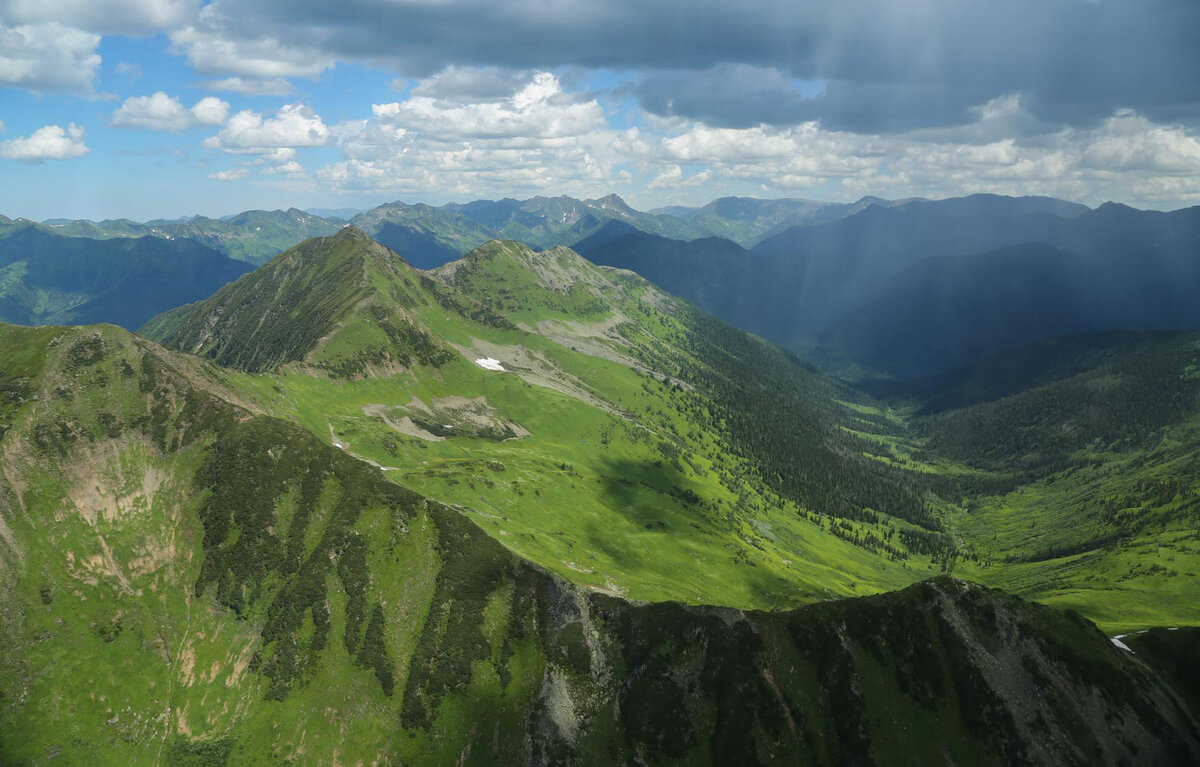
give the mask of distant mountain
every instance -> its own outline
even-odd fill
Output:
[[[835,221],[791,227],[730,258],[712,257],[712,244],[667,243],[632,234],[578,243],[584,255],[609,265],[640,270],[665,289],[695,302],[735,324],[807,354],[840,374],[868,378],[875,374],[922,377],[1006,348],[1074,331],[1106,329],[1180,329],[1200,326],[1200,260],[1195,255],[1200,232],[1200,208],[1161,213],[1108,204],[1094,210],[1050,198],[1009,198],[978,194],[967,198],[872,205]],[[672,266],[656,268],[656,257]]]
[[[153,236],[168,239],[190,239],[236,259],[255,264],[261,264],[280,252],[308,238],[330,234],[343,225],[291,207],[285,211],[248,211],[218,219],[198,216],[175,219],[156,219],[143,224],[123,219],[100,221],[54,219],[42,223],[51,231],[62,236],[99,239]]]
[[[250,270],[250,266],[192,241],[173,241],[157,237],[117,238],[103,240],[58,236],[37,225],[27,225],[0,238],[0,321],[28,325],[98,323],[113,323],[132,330],[160,312],[207,296]]]
[[[641,234],[641,230],[624,221],[618,220],[610,220],[594,232],[570,246],[575,251],[582,254],[586,251],[594,250],[615,240],[631,234]],[[657,238],[654,234],[646,237]],[[675,239],[671,242],[680,242]]]
[[[335,219],[344,221],[348,221],[365,210],[359,208],[307,208],[304,212],[327,219]]]
[[[455,259],[496,236],[493,230],[469,218],[444,208],[436,208],[423,204],[409,204],[395,202],[380,206],[355,216],[351,221],[352,225],[363,230],[377,241],[401,254],[413,265],[423,269],[432,268]]]
[[[670,215],[680,219],[687,220],[700,209],[697,207],[672,205],[649,209],[647,212],[653,215]]]
[[[701,207],[669,206],[652,210],[654,214],[674,216],[691,225],[697,231],[690,238],[713,236],[729,239],[745,247],[750,247],[791,227],[825,223],[847,217],[873,206],[889,207],[904,204],[909,201],[891,201],[873,197],[865,197],[853,203],[832,203],[799,199],[764,199],[741,197],[725,197],[713,201]]]
[[[192,239],[239,260],[259,265],[303,240],[336,232],[342,225],[294,208],[283,211],[248,211],[223,219],[200,217],[176,221],[151,221],[146,224],[154,235],[175,239]]]
[[[619,232],[617,226],[611,225],[576,244],[574,250],[595,263],[634,271],[670,293],[687,299],[729,322],[748,331],[777,338],[778,323],[764,315],[763,305],[773,291],[773,264],[729,240],[712,237],[685,242],[638,231]],[[778,296],[780,304],[787,297]]]
[[[727,238],[749,248],[784,227],[821,223],[844,217],[876,203],[874,200],[850,204],[827,203],[797,199],[762,200],[750,198],[727,197],[716,200],[697,210],[688,220],[694,225],[702,227],[715,236]]]
[[[1175,281],[1170,273],[1156,273],[1152,264],[1076,256],[1049,245],[1015,245],[982,255],[926,258],[894,276],[890,286],[872,295],[822,332],[812,354],[816,362],[834,369],[844,353],[851,363],[885,371],[901,379],[915,377],[1035,341],[1082,330],[1158,330],[1200,327],[1200,283]]]
[[[594,233],[610,221],[621,221],[641,231],[689,240],[707,233],[704,229],[692,226],[673,216],[652,214],[636,211],[615,194],[592,200],[580,200],[568,197],[536,197],[522,201],[507,198],[499,201],[477,201],[463,205],[446,205],[443,209],[460,213],[493,230],[499,238],[518,240],[536,248],[545,248],[575,243]]]

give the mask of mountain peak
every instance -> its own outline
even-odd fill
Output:
[[[627,215],[632,214],[635,212],[621,197],[614,193],[611,193],[603,197],[593,200],[586,201],[593,206],[607,211],[616,212]]]
[[[369,235],[357,226],[348,224],[326,239],[328,239],[333,242],[373,242]]]
[[[368,303],[410,304],[417,300],[418,273],[402,259],[354,226],[347,226],[330,236],[307,240],[271,260],[262,267],[223,288],[204,302],[186,305],[153,319],[142,332],[163,345],[212,358],[219,363],[255,372],[269,370],[289,362],[300,362],[322,345]]]

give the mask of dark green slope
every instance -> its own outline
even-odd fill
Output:
[[[362,252],[355,245],[366,238],[360,233],[354,238],[345,230],[337,236],[309,241],[281,255],[246,278],[226,287],[202,303],[183,306],[150,321],[140,333],[167,346],[206,356],[224,365],[258,371],[300,359],[369,292]]]
[[[1099,357],[1087,371],[1027,388],[1011,395],[957,409],[947,409],[918,420],[921,428],[930,438],[932,448],[946,455],[1010,466],[1047,464],[1054,467],[1080,451],[1125,452],[1151,448],[1161,441],[1164,430],[1187,426],[1200,411],[1200,336],[1193,332],[1144,337],[1112,356]],[[1032,347],[1032,354],[1040,353],[1042,347]]]
[[[6,651],[0,658],[0,759],[16,765],[56,758],[104,764],[392,761],[414,764],[647,763],[670,764],[926,764],[947,759],[960,764],[1190,764],[1200,757],[1200,727],[1184,700],[1192,680],[1167,649],[1153,672],[1081,618],[945,577],[890,594],[774,613],[634,602],[582,590],[513,555],[459,513],[386,481],[380,472],[291,424],[255,414],[225,399],[221,371],[112,329],[0,329],[0,360],[30,387],[7,414],[0,545],[0,626]]]
[[[102,240],[56,236],[36,226],[27,226],[0,238],[0,320],[22,324],[113,323],[133,330],[158,313],[209,296],[220,287],[249,271],[249,267],[194,242],[145,237]]]
[[[347,369],[360,368],[369,362],[406,362],[414,354],[425,357],[439,354],[405,316],[406,310],[419,303],[433,304],[438,294],[420,285],[421,275],[396,254],[367,237],[361,230],[348,226],[334,236],[306,241],[200,303],[186,305],[153,319],[140,330],[142,334],[172,348],[207,357],[223,365],[254,372],[269,370],[290,362],[300,362],[320,346],[327,349],[339,346],[330,337],[352,333],[368,314],[372,336],[354,339],[363,348],[315,364]],[[367,357],[354,358],[354,352],[363,352]]]
[[[919,417],[995,400],[1059,381],[1093,369],[1124,356],[1142,351],[1162,342],[1183,337],[1188,331],[1114,331],[1089,331],[1058,336],[998,353],[949,371],[925,378],[903,381],[887,380],[860,382],[860,387],[879,397],[908,403]]]

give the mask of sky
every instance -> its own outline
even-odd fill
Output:
[[[0,0],[0,214],[33,218],[159,218],[293,207],[366,208],[391,200],[432,203],[563,194],[591,199],[615,191],[636,207],[702,203],[726,195],[849,201],[865,196],[941,198],[979,192],[1050,195],[1093,205],[1112,199],[1143,208],[1170,209],[1200,204],[1200,1],[1183,0],[602,0]]]

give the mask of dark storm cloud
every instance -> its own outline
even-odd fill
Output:
[[[789,125],[820,119],[826,129],[860,132],[896,132],[961,124],[971,119],[970,107],[989,101],[993,94],[986,87],[938,83],[858,83],[836,80],[827,82],[821,93],[807,97],[778,69],[723,64],[702,71],[680,70],[654,72],[640,79],[633,89],[642,108],[656,114],[694,119],[716,127],[746,128],[760,124]],[[959,88],[951,94],[949,87]]]
[[[1194,123],[1200,116],[1200,3],[1195,0],[853,0],[838,2],[705,2],[701,0],[590,0],[426,1],[377,3],[358,0],[333,4],[315,0],[219,0],[207,8],[193,45],[274,37],[285,45],[342,58],[384,62],[411,76],[427,76],[451,66],[521,69],[573,66],[644,72],[635,92],[648,111],[694,118],[721,125],[784,124],[817,117],[830,127],[882,132],[951,125],[967,119],[969,108],[1008,94],[1020,94],[1023,105],[1042,119],[1061,124],[1091,124],[1121,108],[1133,108],[1154,119]],[[827,81],[825,93],[808,100],[789,88],[791,78]]]

